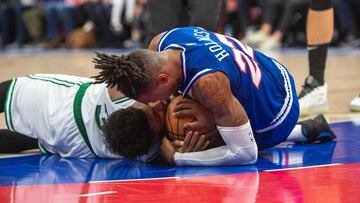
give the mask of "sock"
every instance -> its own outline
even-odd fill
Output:
[[[329,9],[332,7],[332,0],[310,0],[310,4],[309,6],[312,10],[321,11]]]
[[[327,51],[329,44],[327,43],[325,44],[308,46],[308,55],[310,70],[310,75],[314,77],[319,83],[321,85],[325,84],[324,83],[324,74],[327,55]]]
[[[305,142],[307,141],[307,137],[305,137],[302,130],[302,126],[301,124],[297,124],[294,128],[290,134],[287,138],[287,141],[296,142]]]

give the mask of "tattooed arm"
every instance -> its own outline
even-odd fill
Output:
[[[216,73],[209,74],[202,77],[193,85],[192,90],[192,96],[204,106],[212,112],[214,116],[216,124],[219,126],[238,126],[243,124],[247,122],[248,118],[246,113],[244,109],[237,99],[232,94],[229,81],[226,75],[221,72],[214,72]]]
[[[205,151],[186,153],[174,153],[173,159],[177,166],[183,166],[197,165],[207,166],[232,165],[241,165],[252,164],[256,162],[258,153],[256,144],[253,137],[251,127],[246,113],[244,109],[237,99],[232,94],[228,78],[221,72],[216,72],[202,77],[197,81],[195,83],[192,88],[192,96],[213,113],[218,130],[226,145],[209,149]],[[181,117],[181,111],[178,112]]]

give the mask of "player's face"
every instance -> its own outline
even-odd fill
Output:
[[[157,102],[146,104],[141,103],[137,102],[134,106],[143,110],[147,116],[150,128],[156,132],[161,132],[165,125],[165,104],[162,102]]]
[[[160,73],[154,81],[148,87],[146,92],[140,95],[139,96],[136,100],[137,100],[143,103],[148,103],[158,101],[166,101],[169,97],[175,93],[176,93],[178,85],[174,77],[172,77],[165,73]]]
[[[171,90],[165,89],[161,87],[154,87],[156,88],[151,88],[153,89],[145,93],[140,95],[136,100],[137,100],[143,103],[148,103],[156,101],[163,101],[167,99],[171,96],[173,92]]]

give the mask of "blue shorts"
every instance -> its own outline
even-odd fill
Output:
[[[293,89],[293,103],[288,115],[287,116],[280,125],[273,129],[265,132],[259,133],[254,132],[254,136],[259,150],[270,147],[274,146],[286,140],[296,125],[298,121],[300,113],[298,98],[296,94],[295,85],[293,81],[294,80],[291,80]]]

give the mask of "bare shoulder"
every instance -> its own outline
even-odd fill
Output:
[[[166,32],[163,32],[159,34],[154,37],[151,41],[149,45],[148,49],[155,51],[156,51],[156,48],[161,38],[164,34]]]

